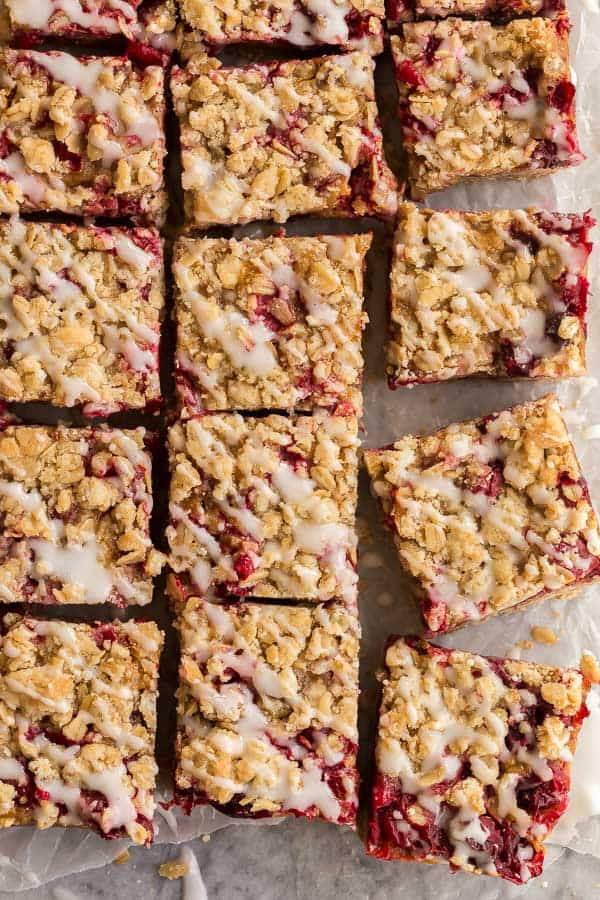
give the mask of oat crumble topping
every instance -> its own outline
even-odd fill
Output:
[[[44,52],[19,50],[4,50],[0,54],[0,212],[11,214],[23,211],[55,211],[83,215],[128,216],[156,221],[162,217],[166,196],[163,189],[163,158],[166,152],[163,126],[164,110],[164,74],[162,66],[152,65],[140,68],[124,57],[75,57],[59,51]]]
[[[164,302],[164,284],[162,242],[157,230],[141,228],[129,229],[26,222],[15,218],[0,223],[0,263],[3,275],[0,290],[0,397],[8,402],[47,401],[56,406],[71,407],[82,403],[85,416],[103,415],[123,409],[143,408],[160,399],[158,347]]]
[[[543,18],[521,19],[496,27],[488,22],[451,19],[440,22],[405,23],[401,35],[390,38],[400,92],[400,115],[409,161],[409,179],[413,199],[420,199],[470,176],[541,175],[581,162],[584,158],[579,149],[575,124],[575,89],[570,75],[567,20],[560,18],[555,21]]]
[[[164,556],[153,548],[149,533],[149,522],[152,509],[151,458],[146,446],[146,431],[142,428],[127,430],[92,428],[76,429],[16,425],[5,427],[0,433],[0,601],[53,604],[110,603],[121,606],[150,603],[152,596],[152,576],[159,574],[164,562]]]
[[[384,159],[373,84],[374,61],[365,51],[313,59],[256,64],[243,68],[227,68],[203,55],[194,56],[184,68],[173,68],[172,89],[175,109],[180,120],[185,207],[188,224],[200,227],[219,224],[236,224],[267,218],[283,223],[292,215],[318,212],[352,216],[375,215],[394,216],[397,201],[395,180]]]
[[[221,606],[194,597],[181,609],[177,623],[181,641],[176,780],[179,801],[189,808],[198,803],[211,803],[236,816],[293,815],[324,818],[339,824],[355,824],[357,805],[358,772],[356,768],[359,628],[355,609],[337,602],[308,607],[265,606],[254,603]]]
[[[556,396],[548,396],[474,421],[454,424],[430,436],[405,436],[387,449],[365,451],[365,460],[402,563],[414,579],[424,620],[431,633],[442,632],[534,600],[570,595],[600,577],[600,528]]]
[[[353,597],[356,589],[356,539],[354,521],[357,498],[357,419],[317,413],[313,416],[245,418],[238,414],[209,414],[175,424],[168,433],[171,475],[169,540],[171,569],[170,590],[177,600],[207,592],[287,599],[325,600],[338,596]]]
[[[361,383],[363,364],[360,339],[368,316],[362,311],[364,258],[371,242],[371,234],[350,236],[270,237],[262,240],[182,239],[176,244],[174,269],[176,292],[177,340],[176,373],[177,388],[182,406],[191,411],[212,410],[312,409],[322,407],[341,413],[361,415],[362,407]]]
[[[54,825],[91,827],[108,838],[128,836],[137,844],[150,843],[153,835],[154,789],[157,767],[154,757],[158,664],[164,636],[153,622],[72,624],[56,620],[43,621],[12,614],[4,616],[0,640],[0,680],[3,688],[0,703],[0,827],[31,824],[43,829]]]
[[[588,234],[595,223],[589,214],[568,215],[537,210],[496,210],[474,213],[420,209],[411,204],[402,204],[396,237],[391,275],[391,321],[387,353],[389,386],[438,381],[468,376],[566,378],[586,373],[585,347],[588,282],[586,275],[588,258],[592,248]]]

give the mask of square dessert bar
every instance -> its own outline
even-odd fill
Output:
[[[478,375],[501,377],[560,378],[580,375],[586,372],[585,348],[588,283],[586,276],[587,263],[592,247],[588,235],[595,222],[587,213],[570,215],[532,210],[494,210],[483,212],[433,211],[406,204],[401,207],[391,274],[391,321],[387,354],[389,387]]]
[[[414,19],[421,20],[426,19],[430,20],[443,19],[452,16],[464,18],[483,19],[495,22],[504,22],[525,16],[542,16],[553,18],[566,15],[566,0],[491,0],[387,0],[387,19],[390,28],[397,27],[400,23]]]
[[[354,826],[358,804],[357,727],[359,627],[356,613],[344,604],[335,602],[306,608],[248,603],[220,606],[195,597],[187,602],[176,622],[181,641],[180,679],[176,749],[176,800],[189,811],[194,805],[210,803],[231,815],[255,818],[290,814]]]
[[[409,163],[409,180],[413,199],[421,199],[430,192],[440,190],[471,176],[539,176],[582,161],[575,126],[575,90],[569,70],[568,27],[565,19],[525,18],[496,27],[485,21],[468,21],[455,18],[442,21],[404,24],[401,36],[391,37],[400,95],[399,111]]]
[[[164,71],[154,64],[141,69],[125,57],[75,57],[63,52],[48,52],[4,50],[0,55],[0,212],[13,214],[19,211],[53,211],[82,215],[129,216],[156,221],[164,212],[163,159],[166,151],[163,126],[164,110]]]
[[[82,404],[85,415],[103,415],[123,409],[152,407],[160,402],[159,361],[160,328],[164,303],[163,251],[160,236],[154,229],[139,228],[129,229],[26,222],[14,217],[0,222],[0,264],[2,268],[3,311],[0,321],[0,398],[7,402],[48,401],[63,408]]]
[[[301,47],[328,45],[339,46],[345,49],[366,49],[374,55],[383,51],[383,34],[384,0],[298,0],[292,3],[287,0],[269,0],[259,3],[253,3],[243,0],[179,0],[179,7],[183,23],[193,30],[191,38],[210,44],[217,45],[239,42],[285,42]]]
[[[442,632],[540,599],[570,596],[586,584],[600,580],[600,528],[556,397],[552,395],[474,421],[451,425],[426,438],[408,435],[386,449],[366,451],[365,457],[375,493],[382,503],[386,526],[392,531],[400,560],[415,581],[423,620],[431,633]]]
[[[462,651],[440,648],[418,639],[395,637],[388,641],[375,755],[376,765],[366,852],[381,859],[449,863],[453,869],[498,876],[521,885],[542,872],[544,857],[544,841],[568,806],[571,763],[580,728],[588,712],[586,705],[589,683],[581,672],[517,660],[486,657]]]
[[[149,844],[153,838],[154,788],[158,769],[154,756],[158,670],[163,634],[153,622],[128,622],[72,624],[56,620],[43,621],[10,613],[4,617],[0,631],[0,670],[2,681],[0,740],[0,828],[29,824],[44,829],[55,825],[90,827],[106,838],[128,837],[137,844]]]
[[[317,413],[313,416],[245,418],[238,414],[208,414],[175,424],[168,433],[171,476],[169,541],[171,566],[170,593],[178,600],[208,593],[319,601],[337,597],[353,597],[356,589],[356,539],[354,524],[357,495],[357,419]]]
[[[52,603],[71,604],[110,603],[121,606],[150,603],[152,596],[152,576],[160,573],[164,557],[152,547],[149,526],[152,507],[151,458],[146,446],[146,429],[121,430],[96,428],[78,429],[12,425],[0,431],[0,602]]]
[[[365,51],[314,59],[256,64],[243,68],[223,68],[216,60],[201,56],[192,57],[185,68],[173,68],[172,87],[175,108],[180,120],[185,210],[188,223],[200,227],[239,224],[263,218],[283,222],[295,214],[324,213],[352,216],[377,215],[392,217],[396,210],[396,182],[384,159],[374,91],[374,61]]]
[[[363,363],[360,338],[368,316],[362,311],[364,260],[372,238],[371,234],[350,236],[270,237],[263,240],[181,239],[176,245],[174,267],[177,327],[176,381],[181,404],[190,411],[213,410],[311,409],[322,407],[341,413],[360,415],[362,408],[361,386]]]
[[[36,2],[24,2],[20,0],[0,0],[0,12],[4,6],[8,21],[9,33],[13,40],[27,42],[28,46],[45,38],[105,39],[123,35],[130,39],[136,39],[144,35],[165,39],[165,35],[174,31],[176,23],[174,0],[40,0]]]

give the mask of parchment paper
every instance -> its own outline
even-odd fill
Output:
[[[387,287],[386,230],[379,223],[305,219],[288,223],[288,234],[374,230],[375,237],[367,277],[367,306],[370,322],[365,341],[366,356],[364,445],[381,446],[408,432],[427,433],[454,421],[475,417],[554,390],[561,397],[596,508],[600,509],[600,278],[600,248],[596,248],[590,263],[589,377],[563,383],[491,382],[472,380],[389,391],[384,379],[382,348]],[[571,10],[574,26],[571,38],[572,60],[577,81],[578,123],[581,144],[589,159],[583,165],[559,175],[530,181],[470,182],[429,198],[430,206],[472,209],[535,205],[564,212],[589,210],[600,221],[600,7],[597,0],[573,0]],[[370,754],[376,703],[375,671],[380,664],[383,644],[389,634],[419,631],[419,620],[362,472],[358,524],[360,539],[360,606],[363,635],[361,650],[361,752],[363,768]],[[600,656],[600,586],[586,590],[575,599],[542,603],[528,610],[462,629],[441,640],[447,646],[561,664],[576,664],[585,648]],[[56,828],[43,832],[22,828],[0,831],[0,891],[18,892],[58,877],[108,864],[128,845],[128,841],[107,841],[85,830]],[[600,703],[596,693],[591,703],[592,713],[583,730],[574,766],[571,807],[552,837],[558,846],[549,848],[546,867],[566,848],[600,857],[600,767],[596,761],[600,746]],[[241,824],[207,807],[187,817],[175,810],[156,813],[157,843],[180,843],[227,826],[252,827],[253,822]],[[457,898],[457,883],[443,867],[404,866],[401,881],[409,897],[411,884],[438,900]],[[378,61],[378,88],[387,152],[392,165],[396,165],[398,129],[394,121],[394,88],[389,56]],[[528,888],[517,889],[496,879],[459,880],[461,900],[494,900],[526,895]],[[160,712],[172,724],[172,694],[176,661],[173,639],[167,643]],[[533,624],[549,625],[560,637],[552,647],[536,643],[528,650],[517,644],[529,638]],[[255,225],[231,232],[259,236],[273,230],[273,226]],[[150,610],[163,623],[166,609],[160,595]],[[165,768],[160,796],[169,799],[169,780]],[[162,741],[170,742],[172,729],[167,727]]]

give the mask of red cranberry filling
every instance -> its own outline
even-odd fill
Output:
[[[240,581],[244,581],[250,577],[255,571],[255,565],[249,554],[241,553],[234,562],[234,569]]]
[[[473,493],[482,493],[494,500],[498,497],[503,481],[503,471],[501,461],[494,461],[485,472],[481,473],[476,480],[472,484],[468,485],[468,490]]]
[[[557,109],[562,115],[566,115],[571,111],[575,92],[575,87],[571,82],[564,80],[557,84],[548,96],[548,101],[549,105]]]
[[[429,35],[424,51],[424,58],[427,64],[430,66],[435,62],[435,55],[442,42],[440,38],[434,35]]]
[[[408,60],[403,60],[397,68],[397,73],[398,79],[413,88],[417,88],[426,84],[425,80],[417,69],[412,61]]]

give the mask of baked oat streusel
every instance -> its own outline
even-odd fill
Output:
[[[358,659],[359,627],[355,609],[337,601],[306,608],[249,603],[220,606],[195,597],[181,609],[176,623],[181,637],[180,683],[178,701],[176,797],[188,810],[196,804],[212,803],[231,815],[257,817],[291,814],[310,818],[318,817],[340,824],[355,825],[358,800],[357,743]]]
[[[53,826],[86,826],[109,838],[128,837],[137,844],[151,843],[153,834],[154,790],[157,767],[154,756],[158,665],[164,635],[153,622],[73,624],[56,620],[44,621],[9,613],[3,618],[0,633],[0,827],[34,825],[41,829]]]
[[[111,38],[122,35],[131,40],[149,40],[158,47],[164,47],[170,37],[173,41],[176,24],[175,0],[0,0],[0,11],[5,8],[11,40],[27,41],[26,46],[31,47],[37,40],[42,41],[45,37],[85,39]]]
[[[346,49],[367,49],[372,55],[383,51],[383,19],[385,11],[385,0],[290,0],[183,0],[178,0],[182,20],[193,32],[185,34],[184,43],[197,41],[210,45],[219,45],[237,42],[285,42],[301,47],[336,45]]]
[[[556,397],[549,396],[473,421],[452,425],[430,436],[405,436],[386,449],[365,451],[365,461],[402,563],[414,579],[422,615],[430,633],[442,632],[545,597],[567,596],[600,577],[600,527]]]
[[[497,23],[527,16],[542,16],[553,18],[564,16],[566,11],[566,0],[503,0],[387,0],[387,16],[389,27],[393,29],[403,22],[413,19],[422,20],[443,19],[452,16],[468,18],[483,19]]]
[[[103,415],[123,409],[143,408],[160,400],[159,363],[158,354],[164,302],[164,281],[162,243],[157,230],[141,228],[127,229],[26,222],[15,218],[0,222],[0,264],[3,273],[0,288],[0,398],[8,402],[47,401],[63,408],[83,404],[84,415]]]
[[[170,591],[177,600],[209,592],[286,599],[324,600],[354,595],[356,583],[356,539],[354,524],[357,495],[357,419],[318,413],[312,416],[245,418],[238,414],[208,414],[175,424],[169,432],[170,476],[170,524],[166,531],[170,547]]]
[[[152,509],[151,458],[145,446],[146,433],[143,428],[128,430],[10,425],[0,431],[0,601],[54,604],[111,603],[122,606],[149,603],[152,598],[152,577],[160,572],[164,562],[163,555],[152,547],[148,526]]]
[[[376,770],[366,851],[378,858],[433,862],[449,861],[450,866],[479,874],[496,875],[521,885],[541,873],[544,859],[543,842],[567,807],[570,787],[570,770],[579,730],[588,712],[585,703],[590,684],[577,669],[566,669],[439,648],[417,638],[392,638],[388,644],[376,748]]]
[[[322,407],[348,414],[362,413],[361,379],[363,366],[360,337],[368,316],[362,311],[364,258],[371,242],[371,234],[350,236],[272,237],[261,240],[181,239],[176,246],[174,267],[177,327],[176,379],[180,402],[189,411],[213,410],[312,409]]]
[[[391,273],[391,324],[387,353],[389,386],[452,379],[476,374],[497,377],[570,377],[586,373],[585,346],[588,283],[586,275],[588,257],[592,248],[588,235],[595,221],[587,214],[571,215],[532,210],[496,210],[473,213],[448,210],[441,212],[402,205]]]
[[[150,65],[142,69],[124,57],[75,57],[59,51],[48,52],[5,50],[0,53],[0,212],[12,214],[21,211],[55,211],[83,215],[128,216],[156,222],[164,213],[163,160],[166,151],[163,126],[164,110],[164,74],[162,66]]]
[[[409,158],[409,180],[413,199],[420,199],[470,176],[541,175],[581,162],[584,158],[579,149],[575,121],[575,91],[569,68],[568,25],[566,18],[553,19],[537,18],[516,20],[498,28],[487,22],[452,18],[439,22],[408,23],[403,26],[402,35],[391,39],[400,93],[400,117]]]
[[[365,51],[313,59],[257,64],[242,68],[222,68],[217,60],[200,55],[193,57],[184,68],[173,68],[172,89],[175,108],[180,120],[185,207],[188,224],[202,227],[220,224],[237,224],[266,218],[281,222],[296,214],[321,213],[354,216],[373,215],[394,216],[397,201],[395,180],[384,159],[374,91],[374,61]]]

